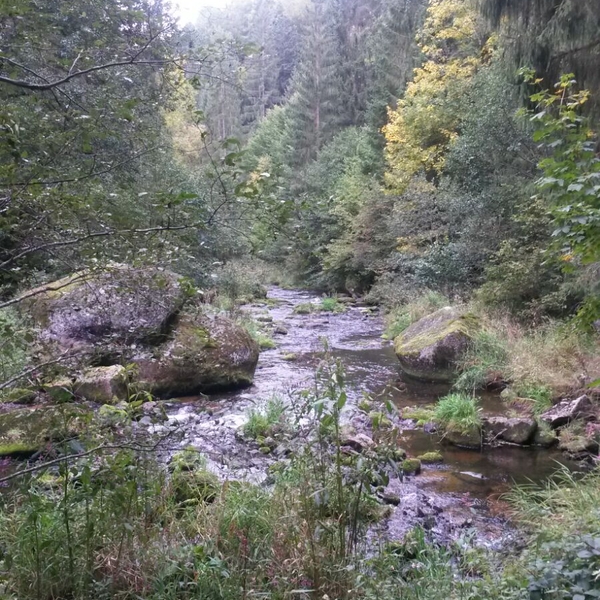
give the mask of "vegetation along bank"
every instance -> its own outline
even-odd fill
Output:
[[[600,597],[600,360],[599,230],[600,6],[596,0],[237,0],[188,13],[162,0],[0,1],[0,599],[231,599],[248,598],[388,599],[590,599]]]

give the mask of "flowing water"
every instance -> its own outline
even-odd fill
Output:
[[[449,390],[445,385],[418,383],[402,379],[392,344],[382,339],[383,322],[378,310],[351,302],[346,312],[337,314],[320,312],[303,315],[293,313],[295,305],[318,301],[318,297],[308,292],[271,288],[268,296],[272,304],[246,307],[257,320],[279,325],[281,333],[273,335],[278,347],[261,353],[253,386],[242,391],[203,398],[187,398],[167,403],[171,423],[180,423],[185,436],[183,444],[191,444],[209,456],[210,466],[224,477],[264,480],[267,464],[275,458],[263,456],[257,449],[239,439],[238,431],[245,421],[248,410],[276,393],[294,403],[293,391],[310,387],[326,340],[332,354],[341,359],[346,371],[346,389],[349,399],[346,418],[355,422],[365,418],[355,407],[364,393],[388,397],[398,408],[430,404]],[[486,449],[481,452],[463,450],[440,443],[439,438],[414,427],[413,421],[402,421],[401,446],[413,457],[431,450],[439,450],[445,459],[441,465],[426,466],[420,475],[390,482],[390,492],[400,497],[401,501],[384,525],[386,537],[397,537],[417,522],[447,536],[454,535],[473,527],[484,543],[507,543],[506,507],[499,498],[515,482],[540,482],[551,476],[562,463],[571,466],[558,451],[534,448],[503,447]],[[502,414],[505,409],[501,399],[491,393],[480,398],[484,414]],[[288,360],[293,353],[295,360]]]

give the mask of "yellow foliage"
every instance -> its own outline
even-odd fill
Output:
[[[193,113],[196,108],[195,91],[189,82],[182,78],[173,84],[177,86],[177,93],[171,106],[167,109],[162,110],[163,118],[170,134],[173,147],[177,160],[184,165],[192,166],[198,163],[202,146],[201,137],[204,127],[194,122]]]
[[[386,179],[388,186],[398,193],[402,193],[415,173],[423,169],[427,174],[434,175],[443,169],[445,153],[456,136],[460,120],[460,100],[476,70],[482,63],[485,49],[486,57],[491,52],[490,45],[480,33],[481,25],[476,11],[465,0],[431,0],[424,25],[417,38],[419,46],[427,59],[420,68],[415,69],[413,81],[408,85],[404,97],[399,101],[396,109],[388,108],[388,124],[382,129],[386,139],[386,156],[388,164]]]

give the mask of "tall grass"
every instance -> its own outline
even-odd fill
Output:
[[[506,341],[497,332],[482,330],[477,333],[467,351],[460,360],[459,369],[460,374],[454,385],[456,390],[473,393],[477,390],[483,388],[489,383],[497,379],[502,379],[508,371],[510,356]]]
[[[441,425],[444,429],[461,433],[467,433],[481,426],[481,409],[478,405],[476,399],[471,396],[459,393],[452,393],[440,399],[434,409],[434,420]]]
[[[448,298],[437,292],[433,291],[429,291],[411,302],[393,308],[385,317],[386,327],[385,336],[389,339],[393,339],[399,335],[413,323],[426,316],[450,304]]]

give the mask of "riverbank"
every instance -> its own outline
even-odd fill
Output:
[[[322,310],[322,299],[312,293],[271,287],[267,299],[243,306],[239,320],[252,319],[256,332],[274,342],[260,354],[253,386],[242,390],[144,404],[144,415],[118,409],[103,410],[102,445],[109,446],[82,458],[66,456],[28,479],[18,478],[4,498],[0,526],[7,543],[2,567],[5,589],[18,592],[18,598],[65,597],[96,597],[91,589],[104,581],[113,597],[182,598],[202,597],[232,599],[251,595],[346,598],[421,597],[427,579],[428,598],[465,597],[466,589],[478,590],[472,598],[520,598],[531,581],[531,553],[533,506],[550,498],[595,494],[597,479],[578,484],[566,474],[575,466],[554,450],[529,447],[485,448],[481,451],[464,450],[442,443],[438,436],[426,432],[404,411],[429,405],[448,392],[448,385],[417,383],[400,377],[392,343],[382,338],[384,323],[380,311],[348,298],[342,309]],[[548,486],[548,492],[530,491],[507,502],[504,495],[514,489],[514,482],[532,481]],[[504,414],[507,406],[497,394],[487,394],[481,403],[487,415]],[[542,532],[563,540],[561,530],[551,518]],[[566,466],[559,484],[553,483],[558,460]],[[79,429],[80,442],[89,448],[93,442]],[[532,506],[525,512],[524,497],[532,498]],[[593,515],[586,522],[586,531],[595,523]],[[550,557],[556,550],[541,549]]]

